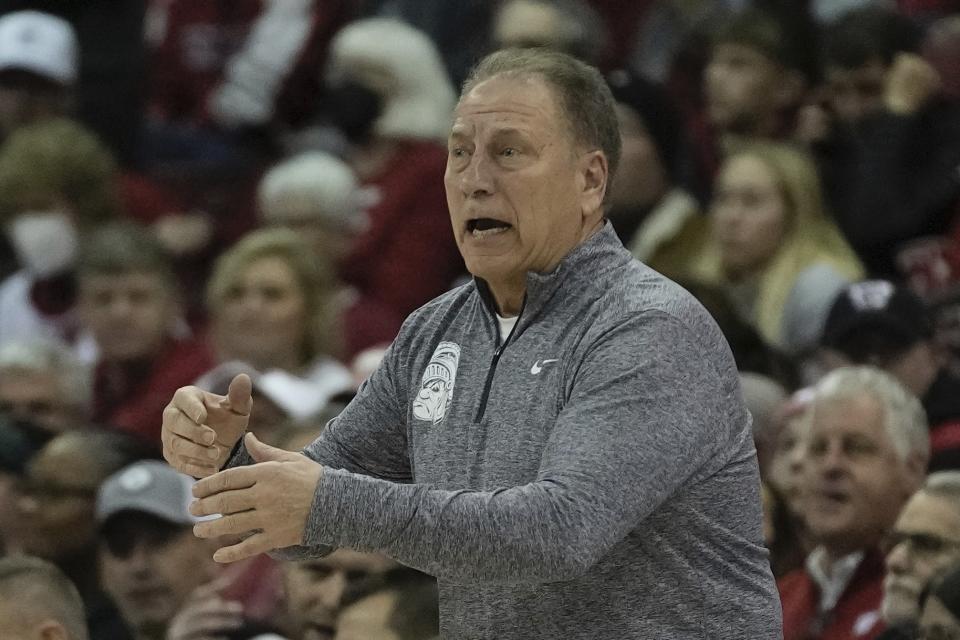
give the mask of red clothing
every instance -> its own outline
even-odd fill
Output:
[[[356,241],[351,252],[342,263],[340,271],[343,280],[357,289],[361,298],[356,306],[371,309],[385,307],[394,313],[393,329],[388,340],[392,340],[406,315],[449,289],[457,277],[464,273],[464,267],[451,230],[443,179],[446,162],[446,150],[436,143],[423,141],[407,141],[402,143],[386,169],[366,184],[380,189],[380,202],[368,211],[369,226]],[[353,349],[360,349],[373,344],[359,344],[350,334],[358,329],[346,324],[346,342]]]
[[[882,582],[885,574],[883,556],[878,550],[871,550],[866,553],[819,634],[810,631],[816,628],[816,619],[820,596],[819,588],[804,568],[798,569],[782,577],[778,582],[783,612],[784,640],[874,640],[884,629],[879,613],[883,594]]]
[[[95,422],[111,426],[138,436],[159,448],[163,409],[178,388],[192,383],[202,374],[214,366],[212,354],[203,342],[192,340],[171,340],[156,359],[148,363],[121,364],[102,362],[96,368],[94,382],[94,405],[93,418]]]

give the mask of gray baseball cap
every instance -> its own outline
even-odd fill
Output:
[[[189,506],[193,500],[192,491],[195,480],[189,476],[178,472],[164,462],[147,460],[137,462],[122,469],[107,479],[101,486],[97,496],[96,511],[97,522],[102,524],[112,516],[122,511],[130,511],[146,513],[175,524],[190,525],[203,520],[189,513]]]

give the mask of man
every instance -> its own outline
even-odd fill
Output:
[[[820,342],[819,358],[829,368],[854,364],[877,366],[892,375],[922,401],[930,428],[931,456],[928,471],[960,468],[960,381],[949,370],[946,357],[935,338],[934,320],[930,311],[918,297],[905,288],[883,280],[872,280],[851,284],[838,295],[828,314]]]
[[[223,563],[283,546],[287,556],[322,554],[331,546],[375,550],[439,578],[441,636],[447,638],[601,638],[780,637],[779,611],[762,537],[757,464],[734,361],[716,325],[688,293],[630,257],[603,216],[603,198],[619,157],[619,136],[611,97],[600,73],[564,54],[533,50],[492,53],[472,72],[455,113],[445,183],[454,236],[474,280],[414,312],[378,368],[351,403],[301,455],[272,449],[249,435],[240,443],[251,402],[249,378],[237,377],[225,398],[189,388],[179,390],[164,415],[164,454],[179,470],[208,477],[240,446],[233,463],[270,461],[216,474],[196,484],[193,514],[223,513],[224,517],[194,527],[200,537],[262,530],[214,554]]]
[[[21,426],[33,440],[44,442],[59,433],[84,424],[90,416],[91,384],[89,369],[76,357],[71,349],[59,343],[47,340],[12,341],[0,346],[0,412]]]
[[[77,269],[79,290],[78,307],[83,328],[90,333],[97,345],[98,359],[94,377],[93,416],[98,423],[111,425],[155,445],[158,435],[158,419],[169,396],[179,387],[193,381],[213,366],[212,356],[205,345],[191,337],[182,316],[177,283],[169,257],[156,239],[145,229],[130,223],[104,225],[90,234],[81,246]]]
[[[879,546],[909,496],[920,486],[925,472],[929,446],[921,403],[890,376],[871,367],[843,368],[828,374],[816,387],[807,430],[801,508],[810,536],[819,543],[806,559],[805,566],[781,578],[779,585],[783,608],[785,640],[816,638],[821,640],[872,639],[880,632],[880,609],[884,568]]]
[[[887,278],[903,278],[905,269],[920,271],[930,266],[931,258],[922,258],[955,228],[960,185],[956,179],[956,168],[960,162],[960,108],[941,94],[941,80],[935,68],[917,53],[920,33],[913,22],[892,8],[870,6],[849,12],[827,30],[824,37],[826,120],[821,140],[817,140],[822,173],[840,227],[870,273]]]
[[[65,115],[69,112],[73,95],[73,87],[77,78],[79,56],[77,38],[73,28],[67,21],[57,16],[37,11],[16,11],[0,16],[0,142],[17,127],[46,118]]]
[[[883,619],[888,625],[911,627],[917,624],[921,594],[934,576],[960,561],[960,471],[945,471],[930,475],[920,490],[911,497],[900,514],[886,542],[886,557],[887,575],[884,581],[884,594],[882,608]]]
[[[74,582],[84,602],[92,640],[124,640],[127,636],[119,615],[99,585],[96,568],[96,548],[95,497],[100,484],[113,473],[128,464],[141,453],[126,436],[117,433],[91,430],[73,430],[54,437],[30,460],[24,480],[18,488],[15,518],[19,529],[21,551],[53,562]]]
[[[84,606],[77,589],[62,572],[53,565],[41,559],[27,556],[0,557],[0,636],[6,640],[88,640],[89,636],[84,615]]]
[[[193,480],[159,461],[140,461],[124,468],[104,482],[97,497],[96,516],[99,527],[99,561],[102,585],[116,604],[123,618],[137,640],[163,640],[172,620],[196,589],[214,579],[220,571],[210,557],[210,543],[193,537],[191,526],[200,520],[187,512]],[[204,602],[209,617],[219,613],[239,625],[240,615],[236,603],[213,602],[211,598]]]

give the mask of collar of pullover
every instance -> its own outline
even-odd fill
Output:
[[[546,273],[528,272],[526,278],[526,291],[517,326],[512,335],[518,335],[535,320],[557,292],[562,288],[569,289],[574,288],[583,283],[593,281],[609,269],[616,268],[629,261],[632,257],[624,248],[610,223],[607,219],[600,229],[566,255],[554,270]],[[496,306],[491,292],[485,281],[475,277],[474,282],[483,301],[492,318],[496,319]]]

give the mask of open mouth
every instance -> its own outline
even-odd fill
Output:
[[[467,232],[475,237],[485,237],[498,234],[508,230],[513,227],[508,223],[498,220],[490,218],[472,218],[467,221],[466,226]]]

